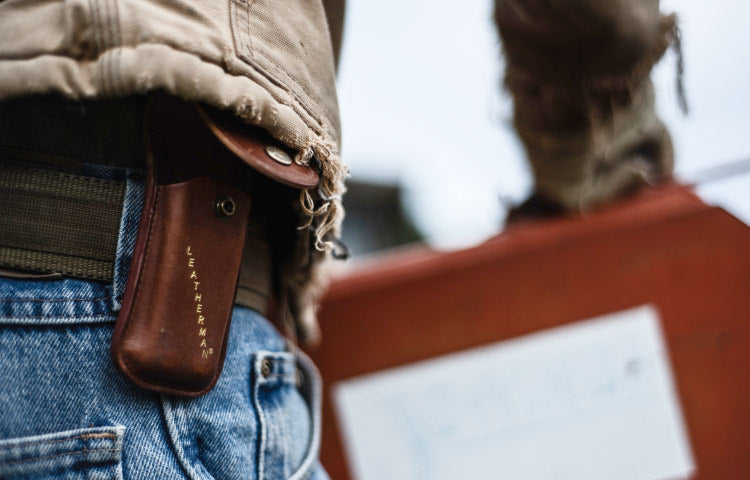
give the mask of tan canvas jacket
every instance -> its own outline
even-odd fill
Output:
[[[340,202],[346,170],[339,157],[340,133],[333,54],[326,14],[321,0],[288,0],[273,2],[258,0],[5,0],[0,3],[0,100],[32,94],[57,93],[73,99],[122,97],[159,90],[230,111],[248,123],[262,127],[297,153],[295,161],[306,165],[314,155],[322,167],[320,188],[302,193],[300,215],[314,220],[312,229],[300,231],[299,248],[283,275],[282,309],[292,318],[303,336],[315,335],[315,306],[326,285],[320,267],[330,247],[329,234],[338,234],[343,212]],[[311,234],[318,251],[305,253]]]

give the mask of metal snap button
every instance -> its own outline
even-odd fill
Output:
[[[236,204],[234,200],[231,196],[224,194],[220,194],[215,198],[214,203],[214,211],[215,215],[218,219],[222,221],[226,221],[230,220],[235,213],[237,208]]]
[[[272,369],[271,360],[268,358],[264,358],[261,363],[261,374],[264,378],[268,378],[271,374]]]
[[[265,150],[266,154],[272,159],[278,163],[286,166],[291,165],[292,161],[291,157],[283,150],[274,146],[266,145]]]

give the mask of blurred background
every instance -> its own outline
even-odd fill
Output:
[[[421,239],[440,250],[469,246],[490,237],[502,228],[507,207],[523,200],[532,186],[521,145],[511,127],[512,107],[510,96],[501,88],[503,69],[500,43],[492,22],[492,2],[488,0],[453,2],[429,0],[348,0],[339,79],[339,90],[343,128],[343,158],[351,169],[344,240],[357,256]],[[748,109],[750,105],[750,60],[746,22],[750,6],[738,0],[718,0],[714,2],[662,0],[663,12],[678,12],[685,66],[684,82],[691,113],[683,117],[676,96],[676,57],[670,49],[652,73],[657,95],[657,111],[671,131],[675,148],[677,177],[687,182],[708,180],[712,168],[750,158],[748,143]],[[750,219],[750,173],[740,173],[699,185],[697,191],[706,201],[722,206],[747,223]]]
[[[343,158],[350,168],[343,239],[354,253],[354,261],[343,262],[321,309],[322,345],[311,353],[325,380],[322,460],[333,479],[430,479],[474,478],[631,480],[749,478],[750,462],[745,445],[750,423],[748,370],[750,327],[750,229],[679,188],[667,188],[583,219],[536,223],[484,243],[503,229],[507,210],[529,196],[532,185],[522,146],[512,128],[512,99],[502,88],[502,48],[492,21],[493,1],[348,0],[338,82],[343,126]],[[750,147],[748,141],[750,60],[746,22],[750,6],[737,0],[662,0],[663,13],[677,12],[682,33],[683,79],[690,112],[683,116],[677,96],[677,55],[670,49],[652,72],[659,115],[669,129],[674,143],[677,181],[692,185],[705,202],[723,207],[746,224],[750,223]],[[438,250],[402,248],[420,242]]]
[[[612,212],[608,221],[542,222],[469,249],[502,231],[508,208],[525,200],[533,186],[522,147],[512,128],[512,99],[503,89],[502,48],[492,21],[493,1],[348,0],[338,81],[343,130],[343,158],[350,168],[343,239],[355,256],[343,264],[321,308],[322,348],[311,353],[326,382],[322,460],[333,479],[497,478],[499,464],[505,479],[685,479],[748,478],[750,463],[744,445],[750,419],[745,399],[750,392],[746,371],[750,362],[748,311],[750,229],[677,189],[622,216]],[[750,6],[738,0],[662,0],[663,13],[677,12],[682,35],[683,77],[690,115],[682,115],[677,97],[677,55],[670,49],[652,72],[659,115],[669,129],[674,143],[677,181],[692,185],[707,203],[721,206],[745,223],[750,223],[750,147],[748,143],[750,60],[746,22]],[[419,241],[439,251],[421,248],[393,250]]]

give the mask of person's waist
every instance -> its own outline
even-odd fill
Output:
[[[0,147],[0,252],[0,269],[23,272],[50,274],[113,283],[119,257],[128,249],[123,245],[135,241],[135,230],[122,229],[123,208],[132,192],[126,194],[127,182],[123,169],[109,167],[104,169],[91,165],[73,173],[53,166],[65,160],[34,152]],[[251,216],[246,239],[235,303],[266,314],[271,293],[272,277],[271,253],[262,227],[259,221]],[[31,162],[41,159],[46,165]]]

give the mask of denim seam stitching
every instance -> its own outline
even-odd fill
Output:
[[[8,462],[0,462],[0,465],[9,465],[32,462],[50,459],[60,457],[74,455],[78,455],[87,453],[110,452],[117,452],[122,450],[118,448],[100,449],[84,449],[82,450],[75,450],[58,454],[53,455],[49,455],[41,457],[37,457],[21,460],[16,460]]]
[[[256,354],[253,363],[253,372],[254,376],[252,390],[252,395],[253,405],[257,415],[258,421],[259,434],[257,438],[257,474],[258,480],[264,480],[265,457],[264,452],[267,433],[266,420],[264,412],[260,405],[259,390],[261,386],[259,382],[259,375],[260,363],[264,357]]]
[[[137,304],[138,299],[143,282],[141,276],[145,262],[141,262],[137,272],[130,271],[128,275],[137,275],[137,282],[128,313],[122,333],[122,338],[127,338],[127,334],[130,329],[132,322],[129,321],[132,314],[133,306]],[[161,190],[155,185],[154,201],[151,210],[145,247],[143,251],[143,260],[147,259],[149,251],[151,248],[151,241],[153,230],[153,226],[160,199],[160,194]],[[133,370],[129,361],[125,354],[121,356],[123,364],[128,370],[129,375]],[[140,377],[139,380],[149,387],[160,387],[160,385],[147,381]],[[144,200],[144,207],[147,205]]]
[[[106,301],[108,297],[103,297],[101,298],[96,298],[92,299],[86,298],[78,298],[68,299],[64,298],[54,299],[32,298],[0,298],[0,302],[68,302],[66,301],[76,302],[91,301],[89,302],[102,301]]]
[[[185,423],[178,411],[179,405],[173,403],[163,394],[159,394],[162,414],[166,427],[169,444],[172,446],[171,451],[180,467],[185,474],[186,477],[192,480],[201,480],[201,472],[197,472],[192,460],[188,458],[188,454],[185,450],[182,440],[181,429],[184,430],[180,424]]]
[[[49,316],[45,315],[41,316],[0,316],[0,320],[25,319],[67,319],[71,318],[75,319],[86,318],[116,318],[116,316],[107,314],[100,314],[98,315],[63,315]]]
[[[103,439],[116,440],[116,434],[108,434],[84,434],[52,440],[39,440],[13,443],[12,445],[0,445],[0,450],[7,449],[46,444],[58,443],[68,441],[79,439],[85,440],[98,439]]]
[[[319,456],[320,452],[321,418],[320,412],[321,404],[320,376],[309,358],[302,351],[297,351],[295,356],[297,365],[304,373],[310,383],[305,392],[298,388],[310,411],[311,424],[310,441],[307,454],[299,468],[289,478],[289,480],[302,480],[309,479],[312,475],[314,468],[315,461]]]
[[[122,302],[127,284],[127,278],[131,270],[135,241],[131,244],[123,237],[133,228],[134,236],[138,233],[145,197],[145,181],[140,172],[134,169],[126,169],[125,186],[115,259],[114,264],[112,288],[109,298],[110,308],[119,312],[122,307]]]

